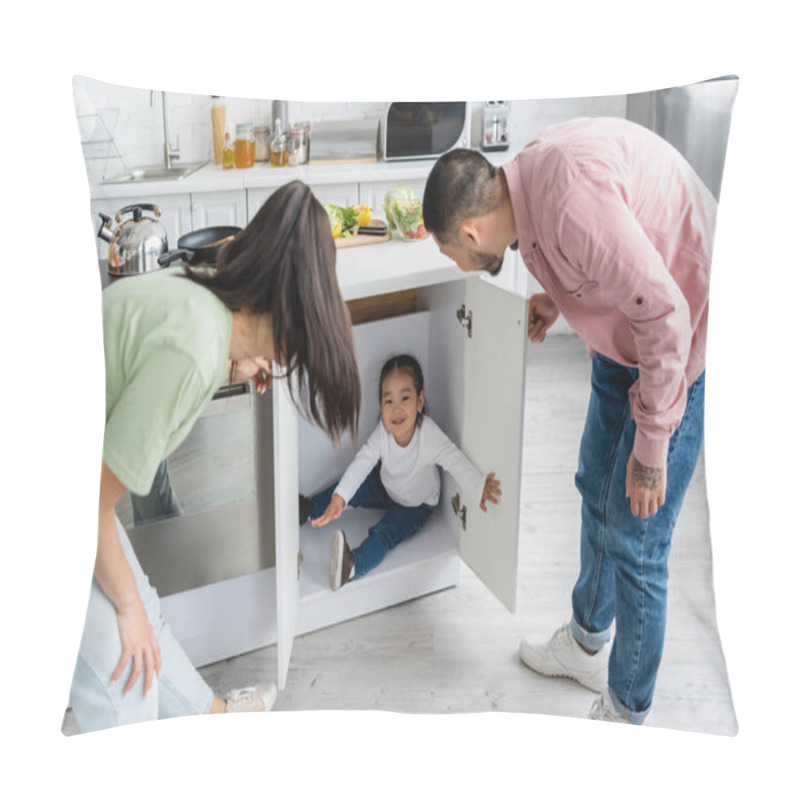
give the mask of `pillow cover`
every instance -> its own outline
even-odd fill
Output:
[[[274,501],[261,479],[268,469],[256,449],[252,408],[268,413],[261,400],[199,419],[192,436],[168,460],[168,476],[182,507],[178,518],[156,519],[125,497],[117,511],[145,571],[161,596],[163,612],[177,639],[207,684],[219,693],[257,679],[281,683],[277,709],[376,709],[429,713],[499,710],[585,717],[594,699],[582,686],[559,678],[548,679],[527,670],[515,655],[522,636],[533,630],[544,634],[562,622],[577,572],[581,505],[573,481],[589,383],[589,358],[578,337],[562,318],[543,347],[528,347],[524,399],[525,430],[521,474],[502,478],[521,485],[516,613],[499,604],[471,568],[458,567],[457,534],[449,521],[397,549],[365,583],[361,601],[351,585],[335,595],[326,589],[328,532],[301,528],[299,639],[280,641],[280,599],[255,608],[253,597],[275,598],[280,589],[279,533],[260,530],[263,509]],[[110,85],[77,76],[74,86],[77,120],[85,155],[93,224],[135,205],[157,206],[169,248],[179,247],[183,234],[220,225],[245,226],[276,186],[300,176],[322,201],[350,207],[369,195],[375,218],[384,213],[380,200],[396,183],[409,184],[422,197],[427,162],[412,161],[388,174],[377,164],[272,169],[265,162],[227,172],[213,158],[214,125],[224,104],[226,123],[272,123],[273,101],[166,94]],[[732,735],[737,727],[716,619],[704,460],[701,456],[674,532],[670,564],[667,632],[649,726]],[[622,96],[510,101],[510,149],[486,154],[495,165],[505,163],[544,128],[577,117],[623,117],[650,128],[677,148],[718,200],[721,194],[726,145],[737,80],[731,77],[692,85]],[[411,349],[424,354],[426,378],[449,392],[436,366],[444,363],[434,313],[424,320],[405,309],[364,329],[362,349],[382,337],[413,339]],[[311,494],[343,468],[349,458],[331,456],[318,432],[300,422],[299,488]],[[309,119],[313,122],[338,116],[380,121],[386,103],[297,103],[286,104],[290,119]],[[181,164],[203,165],[181,180],[137,181],[124,176],[160,164],[164,148],[179,143]],[[528,295],[540,287],[512,255],[501,281]],[[482,103],[473,103],[470,121],[472,147],[480,148],[484,120]],[[115,280],[107,268],[109,243],[98,238],[98,272],[103,288]],[[365,538],[377,515],[348,510],[347,522]],[[382,254],[383,244],[339,256],[340,273],[367,253]],[[377,392],[375,375],[363,373],[364,394]],[[444,399],[428,392],[433,415],[445,408]],[[458,411],[442,425],[458,438]],[[433,243],[408,244],[408,259]],[[233,529],[244,532],[240,540],[218,534]],[[441,517],[451,499],[442,492]],[[77,730],[68,714],[65,732]],[[255,558],[233,551],[258,550]],[[210,563],[227,562],[219,572]]]

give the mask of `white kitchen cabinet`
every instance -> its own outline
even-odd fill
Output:
[[[414,285],[416,304],[412,312],[355,325],[354,334],[362,382],[361,427],[354,442],[347,437],[338,448],[296,412],[284,382],[276,381],[267,412],[272,420],[273,486],[263,487],[265,507],[275,514],[275,567],[162,598],[163,613],[194,663],[198,666],[272,644],[277,646],[279,687],[285,687],[294,637],[458,584],[461,559],[511,611],[515,605],[525,358],[525,299],[476,275],[466,277],[440,256],[430,243],[394,243],[339,252],[338,270],[345,299],[366,298],[372,285],[360,279],[366,270],[388,292]],[[429,412],[444,431],[485,472],[494,471],[502,482],[503,498],[485,513],[464,498],[451,476],[444,472],[438,509],[421,532],[392,550],[376,569],[334,593],[328,586],[330,536],[338,526],[346,531],[351,546],[357,546],[381,511],[348,508],[337,522],[320,529],[297,525],[297,492],[312,494],[338,479],[379,419],[377,377],[384,359],[400,351],[415,353],[423,367]]]
[[[192,230],[220,226],[232,226],[245,227],[248,221],[246,193],[244,189],[236,191],[223,191],[192,193],[190,201]]]
[[[101,223],[100,212],[114,219],[116,213],[126,207],[144,203],[156,205],[161,211],[160,222],[164,225],[167,235],[167,241],[170,248],[176,247],[179,237],[192,230],[192,222],[190,208],[190,194],[173,194],[163,195],[156,199],[141,197],[124,197],[116,199],[96,199],[91,201],[91,214],[95,232],[99,229]],[[108,243],[97,238],[96,243],[99,259],[107,259],[108,253]],[[123,217],[128,220],[131,216],[127,214]],[[117,225],[115,221],[112,226],[116,229]],[[151,212],[147,212],[147,216],[153,216]]]
[[[321,203],[329,202],[341,206],[350,206],[359,203],[359,184],[354,182],[345,182],[343,183],[332,183],[308,184]],[[261,187],[247,189],[247,202],[248,222],[252,219],[266,200],[278,187]],[[298,178],[298,174],[294,173],[292,168],[283,168],[286,183]]]

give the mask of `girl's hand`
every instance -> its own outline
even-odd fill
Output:
[[[130,661],[133,662],[129,678],[123,690],[123,695],[132,689],[143,670],[145,674],[144,685],[145,697],[152,685],[154,675],[159,675],[161,668],[161,658],[159,645],[141,602],[137,597],[137,601],[117,609],[117,620],[122,646],[122,654],[111,678],[111,684],[120,677]]]
[[[545,340],[547,331],[555,322],[559,316],[559,312],[553,300],[545,293],[533,294],[529,300],[528,319],[528,335],[531,342],[540,343]]]
[[[498,498],[502,495],[502,491],[500,489],[500,481],[495,478],[495,473],[492,472],[487,476],[480,504],[480,508],[485,512],[487,511],[486,502],[489,501],[496,505],[499,501]]]
[[[344,509],[345,505],[344,499],[341,496],[334,494],[325,512],[319,517],[311,521],[311,527],[320,527],[326,525],[327,523],[340,517]]]

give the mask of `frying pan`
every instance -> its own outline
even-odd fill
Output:
[[[160,267],[164,267],[176,260],[182,259],[191,265],[198,264],[214,265],[221,250],[242,228],[235,226],[215,226],[194,231],[181,236],[177,243],[177,249],[165,252],[158,257],[158,263]]]

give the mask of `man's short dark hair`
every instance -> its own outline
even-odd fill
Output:
[[[500,198],[495,179],[498,170],[478,151],[462,148],[458,148],[447,152],[438,159],[427,180],[423,198],[423,217],[425,226],[442,244],[454,241],[461,222],[471,217],[482,216],[499,206]]]

